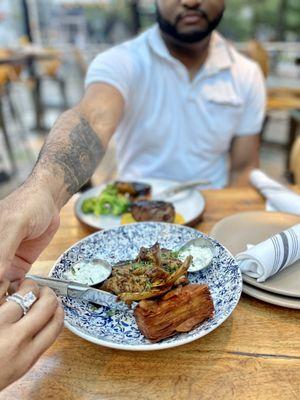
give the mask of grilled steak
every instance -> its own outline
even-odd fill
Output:
[[[132,204],[131,208],[131,212],[134,219],[139,222],[144,221],[170,222],[170,223],[174,222],[175,216],[175,210],[173,204],[168,202],[160,201],[154,201],[142,200],[136,202]]]
[[[161,298],[156,300],[142,300],[137,307],[134,312],[138,327],[144,336],[153,342],[157,342],[161,340],[174,335],[180,332],[187,332],[191,330],[208,318],[212,317],[214,313],[214,307],[208,286],[199,284],[189,284],[189,285],[171,290]]]

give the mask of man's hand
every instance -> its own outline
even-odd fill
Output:
[[[35,190],[34,187],[25,185],[17,190],[0,202],[0,280],[7,277],[11,282],[22,279],[29,270],[31,265],[50,242],[58,228],[59,224],[59,213],[50,194],[41,187]]]
[[[35,294],[38,299],[33,305],[27,314],[23,317],[23,312],[20,306],[12,301],[5,302],[4,297],[9,285],[9,281],[4,281],[0,282],[0,301],[2,304],[0,308],[0,390],[1,390],[19,378],[30,369],[44,351],[51,346],[63,328],[63,323],[64,315],[62,307],[53,291],[46,287],[40,290],[33,281],[25,280],[20,287],[17,293],[23,295],[31,291]]]

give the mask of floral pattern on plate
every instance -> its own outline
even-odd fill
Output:
[[[242,287],[242,277],[236,261],[228,251],[215,240],[210,239],[216,250],[214,259],[210,266],[198,272],[189,273],[188,277],[191,283],[205,283],[209,286],[214,303],[215,311],[215,316],[188,333],[180,333],[159,343],[151,343],[139,331],[134,318],[132,310],[114,311],[105,307],[96,307],[89,303],[69,298],[62,298],[63,305],[65,310],[65,323],[70,330],[79,336],[94,343],[109,347],[127,350],[154,350],[178,346],[195,340],[209,333],[225,321],[235,308],[240,298]],[[149,247],[158,242],[162,247],[174,250],[178,249],[185,243],[194,238],[207,236],[197,230],[183,226],[164,223],[147,222],[127,225],[112,229],[95,233],[87,237],[74,245],[64,253],[54,266],[51,273],[53,277],[62,278],[65,272],[70,269],[73,263],[85,259],[101,258],[112,264],[121,261],[135,258],[142,246]]]

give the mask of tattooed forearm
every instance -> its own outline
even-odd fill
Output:
[[[41,151],[35,168],[43,168],[51,171],[54,176],[63,174],[64,183],[69,194],[71,195],[77,192],[82,186],[92,175],[104,154],[104,147],[97,135],[93,130],[87,120],[73,111],[69,111],[62,115],[55,125]]]

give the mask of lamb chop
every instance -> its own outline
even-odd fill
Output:
[[[119,299],[127,302],[150,298],[166,293],[169,290],[176,284],[186,284],[188,281],[186,275],[192,260],[191,256],[187,257],[184,262],[178,259],[172,251],[165,249],[161,249],[157,243],[148,249],[142,247],[136,259],[131,262],[125,263],[121,266],[113,268],[112,276],[104,282],[100,289],[111,292],[118,295]]]

